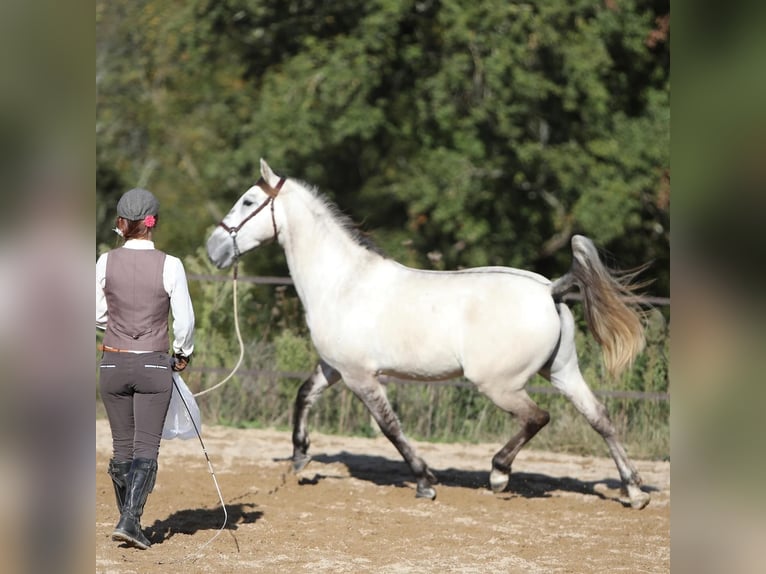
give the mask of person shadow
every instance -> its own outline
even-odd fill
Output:
[[[191,535],[201,531],[208,530],[212,531],[221,529],[224,522],[224,512],[220,506],[215,508],[207,508],[185,509],[177,511],[162,520],[156,520],[152,525],[145,528],[144,533],[152,544],[160,544],[178,534],[186,534]],[[234,531],[238,529],[240,524],[247,524],[254,523],[263,516],[263,512],[254,510],[255,505],[251,503],[226,504],[226,518],[225,530]]]
[[[620,491],[622,486],[621,481],[615,478],[606,478],[590,481],[585,481],[572,477],[554,477],[544,474],[512,470],[508,486],[503,492],[506,498],[520,497],[527,498],[549,498],[556,492],[567,492],[595,496],[601,499],[620,503],[623,507],[630,507],[630,503],[609,492],[615,490]],[[413,488],[414,477],[406,463],[379,456],[363,455],[342,451],[335,454],[317,454],[312,456],[312,461],[322,464],[339,463],[345,465],[352,477],[380,485]],[[489,471],[464,470],[449,467],[441,469],[432,468],[432,472],[436,475],[438,482],[436,486],[442,486],[482,490],[489,489]],[[343,477],[321,473],[321,469],[314,468],[315,473],[312,478],[302,477],[298,482],[305,485],[315,485],[326,479],[338,479]],[[643,485],[642,490],[646,492],[655,492],[660,489],[650,485]]]

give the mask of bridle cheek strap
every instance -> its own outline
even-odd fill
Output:
[[[274,234],[272,239],[276,240],[278,233],[276,226],[274,208],[274,201],[279,193],[286,179],[281,177],[276,187],[271,187],[262,177],[255,183],[269,196],[259,206],[236,226],[229,226],[222,221],[218,225],[228,232],[233,242],[234,254],[235,260],[239,258],[241,254],[238,247],[236,239],[238,233],[246,223],[264,209],[268,205],[270,204],[271,217]]]

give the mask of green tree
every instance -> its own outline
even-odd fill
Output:
[[[413,266],[443,268],[496,264],[531,268],[552,277],[563,272],[572,260],[567,242],[573,233],[584,233],[614,256],[614,265],[633,266],[652,260],[653,294],[667,295],[669,280],[669,77],[667,2],[638,0],[507,2],[410,1],[204,0],[181,3],[171,0],[97,2],[97,50],[99,203],[111,206],[119,190],[141,184],[155,191],[164,206],[158,245],[182,256],[193,254],[232,203],[258,176],[257,159],[265,156],[276,170],[318,186],[373,237],[390,256]],[[267,248],[243,260],[248,272],[286,274],[280,250]],[[106,214],[99,222],[99,238],[105,237],[113,221]]]

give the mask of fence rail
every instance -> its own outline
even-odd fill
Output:
[[[598,396],[613,398],[620,398],[641,400],[670,401],[670,394],[663,392],[654,392],[632,391],[600,389],[592,389],[593,393]],[[237,376],[283,378],[305,380],[311,375],[312,371],[279,371],[255,369],[237,371]],[[381,377],[381,382],[385,384],[408,384],[453,386],[467,388],[475,388],[472,383],[459,379],[452,379],[441,381],[427,381],[405,380],[392,377]],[[229,374],[230,369],[214,367],[187,367],[190,372],[210,374]],[[525,389],[532,394],[561,394],[555,387],[529,386]]]

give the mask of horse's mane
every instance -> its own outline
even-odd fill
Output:
[[[355,243],[364,248],[383,257],[388,257],[374,242],[368,233],[361,230],[358,225],[333,202],[327,197],[319,192],[318,188],[299,180],[295,180],[310,196],[316,200],[332,219]]]

